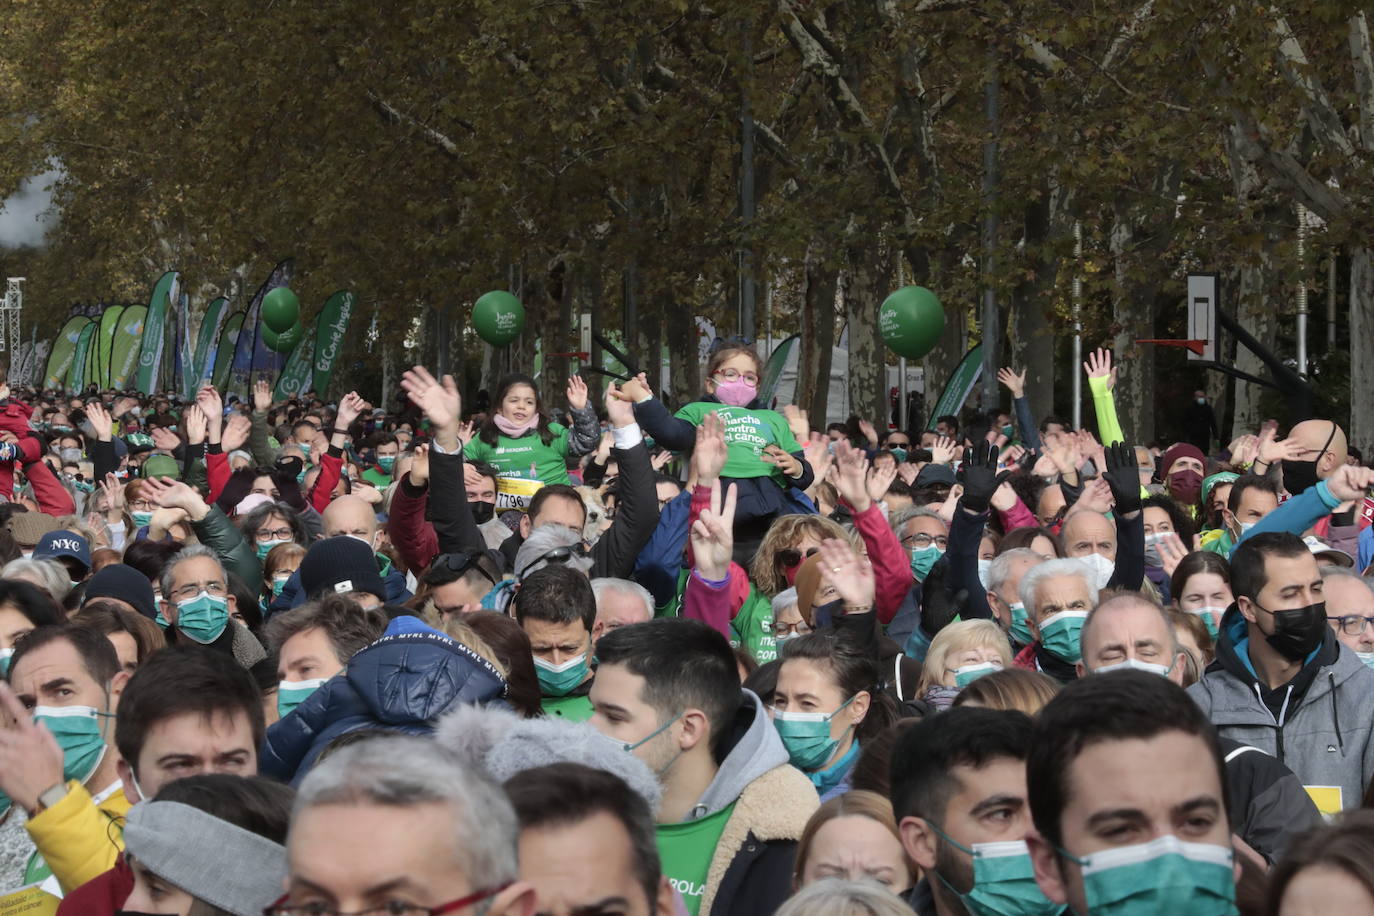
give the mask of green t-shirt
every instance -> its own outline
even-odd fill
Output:
[[[393,479],[392,474],[382,470],[377,467],[372,467],[365,469],[361,474],[365,481],[380,490],[384,490],[392,483]]]
[[[660,824],[656,826],[656,836],[663,872],[681,896],[689,913],[695,916],[699,913],[705,883],[712,858],[735,803],[731,804],[720,811],[698,820],[674,824]]]
[[[580,696],[546,697],[541,698],[541,707],[547,716],[562,718],[575,722],[582,722],[590,719],[593,713],[593,707],[588,695]]]
[[[763,449],[769,445],[777,445],[789,453],[801,450],[784,417],[775,411],[763,409],[751,409],[710,402],[694,402],[682,408],[674,415],[699,427],[706,414],[716,412],[724,423],[728,455],[720,476],[727,478],[773,477],[782,486],[788,486],[785,475],[773,465],[762,461]]]
[[[751,589],[743,604],[731,623],[733,646],[742,645],[760,665],[775,660],[778,656],[773,630],[773,612],[771,600],[751,584]]]
[[[568,430],[560,424],[550,422],[547,427],[553,435],[551,442],[546,446],[536,430],[516,439],[499,433],[495,447],[476,437],[464,447],[464,455],[466,459],[486,462],[495,467],[499,476],[540,481],[544,484],[570,484],[571,480],[567,472],[566,463],[568,452]]]

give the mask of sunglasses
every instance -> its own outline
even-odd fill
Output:
[[[575,558],[581,559],[586,557],[588,552],[585,545],[579,543],[575,545],[556,548],[538,557],[526,566],[524,571],[517,573],[517,579],[523,579],[530,569],[542,562],[553,564],[565,564]]]
[[[790,568],[799,565],[804,559],[809,557],[818,553],[818,547],[810,547],[803,556],[802,552],[794,548],[788,548],[778,551],[777,556],[777,562],[785,568]]]
[[[491,573],[480,563],[481,554],[459,553],[442,554],[431,563],[431,569],[440,568],[460,576],[470,569],[475,569],[494,586],[496,582]]]

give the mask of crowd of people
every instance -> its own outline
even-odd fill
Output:
[[[275,401],[265,379],[242,400],[205,387],[194,398],[0,389],[0,610],[0,904],[24,913],[318,916],[457,913],[565,916],[1261,914],[1374,913],[1374,717],[1374,477],[1337,423],[1312,417],[1219,442],[1211,419],[1185,442],[1136,444],[1116,419],[1112,355],[1099,350],[1084,364],[1096,414],[1092,429],[1030,414],[1022,373],[1001,371],[1007,408],[937,417],[930,430],[881,429],[860,417],[819,430],[802,410],[759,403],[760,356],[728,342],[710,354],[700,399],[672,409],[642,376],[607,385],[601,404],[575,375],[561,405],[544,404],[535,378],[512,374],[472,411],[451,379],[414,366],[395,405],[375,408],[356,393]]]

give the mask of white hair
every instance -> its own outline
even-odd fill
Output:
[[[1095,575],[1093,569],[1081,560],[1074,558],[1060,558],[1043,562],[1028,570],[1020,582],[1018,596],[1030,615],[1034,618],[1036,605],[1035,596],[1036,589],[1044,580],[1057,577],[1076,576],[1082,579],[1088,591],[1091,605],[1095,607],[1098,602],[1099,592],[1095,582]]]
[[[772,612],[775,618],[790,607],[798,605],[799,599],[798,593],[795,587],[791,587],[778,593],[772,600]]]
[[[850,881],[838,878],[826,878],[808,885],[790,898],[777,910],[775,916],[904,916],[910,916],[912,910],[905,902],[885,887],[871,880]]]
[[[18,579],[29,582],[48,591],[56,602],[61,604],[71,590],[71,581],[69,572],[62,564],[53,559],[36,559],[20,557],[8,562],[0,571],[0,578],[9,579]]]
[[[453,850],[459,870],[476,886],[493,887],[518,878],[517,852],[518,830],[515,813],[504,791],[480,770],[464,765],[432,739],[398,734],[373,737],[343,747],[326,756],[307,774],[296,796],[292,814],[293,824],[305,809],[321,805],[368,804],[394,809],[395,818],[408,822],[412,820],[411,809],[426,804],[443,804],[451,810]]]
[[[987,576],[987,590],[999,592],[1001,587],[1007,582],[1011,575],[1014,562],[1019,559],[1028,559],[1039,565],[1043,560],[1042,556],[1030,548],[1026,547],[1009,549],[998,555],[991,561]]]
[[[643,586],[636,582],[626,579],[610,577],[600,577],[591,580],[592,589],[599,607],[600,597],[603,592],[614,592],[633,596],[643,602],[648,619],[653,619],[656,607],[652,594]]]

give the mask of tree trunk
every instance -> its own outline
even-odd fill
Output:
[[[821,240],[814,239],[806,255],[804,296],[800,319],[800,353],[798,358],[797,383],[794,403],[807,410],[812,428],[823,430],[827,424],[828,398],[834,340],[835,304],[837,272],[823,261],[824,246]]]
[[[1350,323],[1351,399],[1349,441],[1366,452],[1374,438],[1374,368],[1374,248],[1363,246],[1351,248],[1349,319]]]
[[[1054,412],[1054,337],[1049,311],[1057,266],[1057,261],[1042,254],[1051,232],[1052,195],[1047,183],[1042,183],[1039,197],[1027,205],[1024,212],[1024,238],[1028,259],[1025,278],[1013,288],[1007,336],[1012,367],[1026,371],[1025,391],[1035,422]]]
[[[670,380],[669,391],[673,403],[684,404],[697,400],[702,393],[701,368],[698,352],[696,329],[692,310],[684,306],[677,306],[670,303],[666,309],[665,332],[670,364]]]

